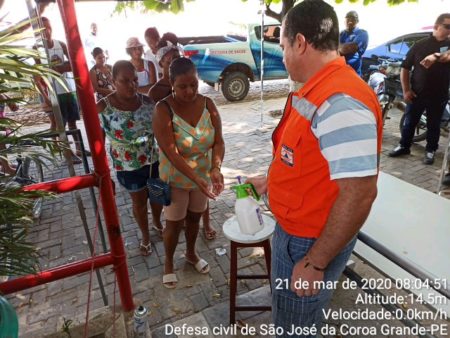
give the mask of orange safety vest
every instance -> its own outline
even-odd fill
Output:
[[[284,231],[294,236],[313,238],[319,237],[326,223],[332,207],[337,197],[339,190],[337,183],[330,179],[329,165],[321,152],[318,140],[311,130],[311,122],[317,109],[325,101],[332,96],[339,93],[348,95],[361,102],[372,111],[376,118],[377,124],[377,146],[378,158],[381,150],[382,128],[381,109],[374,92],[357,74],[353,69],[346,65],[343,56],[329,63],[310,79],[298,92],[291,94],[285,107],[283,116],[272,136],[274,157],[268,173],[268,194],[271,210]]]

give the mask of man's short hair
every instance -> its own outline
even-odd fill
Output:
[[[322,0],[305,0],[289,10],[284,19],[284,34],[292,46],[298,33],[304,35],[307,42],[311,44],[316,49],[322,51],[337,50],[339,45],[339,28],[337,16],[332,6],[326,3]]]
[[[435,25],[443,24],[445,20],[446,19],[450,19],[450,13],[444,13],[440,15],[439,15],[437,19],[436,20]]]
[[[356,19],[357,22],[359,22],[359,17],[357,12],[355,11],[350,11],[346,14],[345,18],[352,18]]]

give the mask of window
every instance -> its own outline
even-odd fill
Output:
[[[419,34],[421,35],[416,35],[408,37],[405,38],[401,49],[401,54],[402,54],[406,55],[411,47],[416,43],[424,38],[428,37],[430,35],[428,34]]]
[[[264,26],[264,41],[266,42],[279,44],[280,42],[280,33],[281,27],[278,25],[271,25],[269,26]],[[261,26],[257,26],[256,28],[255,26],[255,34],[257,39],[260,40],[261,38]]]
[[[403,39],[401,38],[395,40],[388,45],[388,48],[389,52],[396,54],[399,54],[401,50],[402,46]]]

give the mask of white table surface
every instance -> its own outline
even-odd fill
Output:
[[[245,244],[250,244],[260,242],[265,240],[269,238],[273,234],[275,227],[276,223],[274,219],[268,216],[263,214],[262,217],[263,217],[264,227],[263,229],[253,235],[250,235],[241,233],[238,222],[236,216],[230,217],[223,225],[223,230],[225,237],[232,241]]]
[[[408,260],[425,272],[437,279],[446,279],[450,285],[450,201],[433,193],[415,186],[385,173],[380,173],[378,181],[378,195],[375,201],[370,214],[361,231],[406,260]],[[411,279],[417,279],[363,243],[358,241],[354,251],[368,261],[378,269],[392,278]],[[419,290],[410,290],[417,294],[421,293],[425,295],[437,293],[432,288],[423,288]],[[444,309],[450,316],[450,300],[445,304],[438,304],[434,307]]]

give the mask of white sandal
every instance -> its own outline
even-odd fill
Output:
[[[202,274],[206,274],[210,271],[210,267],[208,263],[204,259],[200,258],[196,263],[193,262],[186,259],[186,260],[188,263],[193,265],[197,271],[198,272]]]
[[[167,289],[172,289],[176,288],[178,281],[175,273],[170,273],[168,274],[164,274],[163,276],[163,280],[162,282],[164,287],[169,288]]]

